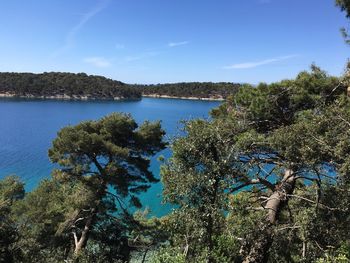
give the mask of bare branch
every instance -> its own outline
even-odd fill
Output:
[[[292,197],[306,201],[310,203],[316,204],[316,205],[318,204],[321,208],[326,209],[332,211],[336,211],[347,212],[348,210],[349,209],[345,209],[333,208],[328,206],[320,203],[317,203],[317,201],[314,201],[312,200],[301,196],[289,194],[289,195],[286,196],[291,197]]]
[[[85,217],[81,217],[77,219],[76,219],[73,224],[74,225],[80,221],[81,221],[85,219]]]
[[[251,184],[261,184],[265,186],[269,189],[273,191],[275,191],[275,187],[276,188],[274,184],[270,183],[269,181],[259,177],[259,178],[251,180]]]
[[[288,229],[296,229],[301,228],[301,226],[295,225],[293,226],[286,226],[276,229],[276,231],[282,231]]]
[[[74,238],[75,248],[77,246],[78,242],[78,240],[76,232],[77,231],[73,231],[72,233]]]

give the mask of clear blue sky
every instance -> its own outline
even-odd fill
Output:
[[[350,48],[344,44],[338,28],[347,24],[343,13],[336,8],[333,0],[0,0],[0,71],[33,72],[58,71],[71,72],[81,72],[102,75],[129,83],[157,83],[187,81],[223,81],[256,83],[261,81],[270,82],[293,77],[301,70],[308,69],[310,64],[314,62],[333,75],[339,75],[343,72]]]

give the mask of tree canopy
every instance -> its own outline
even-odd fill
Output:
[[[350,1],[348,0],[336,0],[336,5],[340,7],[340,9],[346,13],[346,17],[349,18],[350,18]],[[350,44],[350,41],[348,33],[348,29],[344,27],[340,29],[345,39],[346,43]]]
[[[154,85],[141,85],[135,86],[142,90],[142,95],[155,95],[160,96],[181,97],[203,98],[220,99],[226,99],[228,96],[236,94],[240,86],[240,84],[221,82],[223,83],[199,82],[191,82],[187,83],[160,84]]]
[[[86,121],[74,126],[68,126],[59,131],[49,151],[50,160],[57,164],[58,168],[53,171],[52,178],[43,180],[35,190],[24,195],[23,184],[12,176],[0,182],[0,216],[1,220],[0,231],[5,234],[1,235],[0,246],[0,262],[62,262],[66,260],[74,260],[78,262],[116,262],[120,260],[124,262],[129,260],[131,251],[135,249],[132,245],[133,233],[138,233],[147,226],[131,214],[133,206],[140,209],[142,205],[137,194],[146,191],[154,183],[160,181],[149,170],[150,158],[166,146],[163,140],[164,132],[159,122],[152,122],[146,121],[139,126],[129,114],[114,113],[95,121]]]
[[[141,97],[141,92],[121,82],[112,80],[104,77],[88,75],[84,73],[72,74],[74,73],[68,73],[51,72],[47,73],[38,74],[28,73],[0,73],[0,93],[8,93],[12,95],[27,97],[44,97],[67,96],[73,98],[80,99],[84,97],[92,99],[112,99],[116,98],[127,99],[137,99]]]
[[[20,181],[18,177],[13,176],[9,176],[0,181],[0,262],[7,263],[15,262],[13,256],[17,251],[15,243],[18,238],[18,232],[16,231],[15,222],[11,216],[11,213],[13,204],[24,197],[24,184]]]
[[[174,154],[162,171],[162,179],[165,188],[164,193],[166,200],[179,205],[179,209],[168,217],[183,218],[169,223],[181,228],[173,237],[174,247],[185,253],[187,261],[210,262],[275,262],[274,258],[288,262],[313,261],[323,256],[327,247],[332,246],[337,249],[343,245],[344,237],[336,228],[331,228],[333,238],[327,238],[325,232],[314,232],[319,224],[327,224],[327,218],[331,217],[345,227],[344,231],[350,231],[347,227],[348,195],[345,191],[348,187],[349,174],[348,170],[349,100],[346,94],[346,87],[340,79],[329,76],[319,68],[313,65],[310,72],[302,72],[293,80],[288,80],[270,84],[261,84],[256,87],[248,86],[242,87],[237,94],[213,112],[213,120],[191,121],[185,125],[186,136],[175,141],[172,147]],[[345,198],[331,204],[328,196],[331,190]],[[288,251],[280,249],[281,245],[288,243]],[[221,244],[223,235],[227,240],[226,245]],[[316,217],[318,222],[312,221]]]
[[[63,128],[53,142],[53,146],[49,151],[49,156],[52,162],[59,164],[62,168],[54,172],[54,177],[63,182],[70,182],[78,181],[84,185],[92,197],[85,205],[84,209],[74,211],[71,215],[69,228],[73,228],[73,234],[75,245],[75,253],[78,254],[86,245],[91,231],[100,217],[107,221],[109,216],[114,217],[118,211],[124,215],[128,215],[127,208],[123,205],[127,197],[131,205],[141,207],[140,201],[136,194],[147,190],[151,183],[157,182],[157,178],[148,170],[151,156],[166,147],[162,139],[164,133],[159,122],[153,123],[146,121],[139,127],[130,115],[120,114],[112,114],[97,121],[89,121],[81,123],[76,126]]]

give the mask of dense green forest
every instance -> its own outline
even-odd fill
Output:
[[[168,145],[164,140],[165,133],[159,122],[144,122],[139,126],[129,114],[115,113],[93,121],[86,121],[74,126],[65,127],[59,131],[48,153],[50,159],[56,166],[49,179],[43,180],[35,190],[25,194],[23,182],[16,176],[9,176],[0,181],[0,262],[81,262],[221,263],[247,263],[314,262],[319,263],[350,262],[350,78],[350,63],[341,77],[331,76],[314,64],[309,70],[301,72],[293,79],[268,84],[262,83],[257,86],[243,85],[237,93],[211,112],[212,119],[196,119],[184,123],[184,136],[176,138]],[[146,209],[131,214],[131,208],[142,208],[137,194],[148,190],[151,184],[160,181],[149,170],[150,158],[169,145],[173,153],[171,158],[162,162],[161,173],[164,201],[174,206],[173,212],[161,218],[150,218]],[[337,5],[350,16],[350,0],[336,0]],[[345,41],[349,38],[343,29]]]
[[[43,97],[49,98],[84,99],[140,99],[142,94],[147,95],[164,95],[178,97],[215,98],[217,99],[224,98],[237,92],[239,85],[230,83],[182,83],[149,85],[133,85],[105,78],[106,77],[88,75],[84,73],[75,74],[71,73],[50,72],[50,73],[35,74],[31,73],[0,73],[0,94],[11,96],[40,98]]]
[[[240,84],[229,83],[225,82],[220,83],[202,82],[194,82],[190,83],[179,83],[169,84],[147,85],[140,85],[136,87],[141,88],[143,95],[156,95],[160,96],[181,97],[209,98],[216,99],[226,99],[228,96],[233,95],[239,90]]]
[[[109,79],[99,76],[89,76],[83,73],[76,74],[70,73],[60,73],[52,72],[50,73],[37,74],[29,73],[0,73],[0,93],[7,93],[12,95],[28,97],[46,97],[63,96],[75,98],[85,98],[112,99],[116,98],[133,99],[141,98],[141,92],[121,82]]]

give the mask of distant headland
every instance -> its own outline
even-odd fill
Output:
[[[82,73],[48,72],[36,74],[34,73],[23,73],[5,72],[0,74],[0,98],[24,98],[47,99],[78,100],[137,100],[143,97],[166,98],[191,99],[212,100],[224,100],[230,95],[235,94],[240,86],[240,84],[225,82],[216,83],[208,82],[187,82],[167,84],[146,85],[134,84],[128,84],[101,76],[89,75]]]

